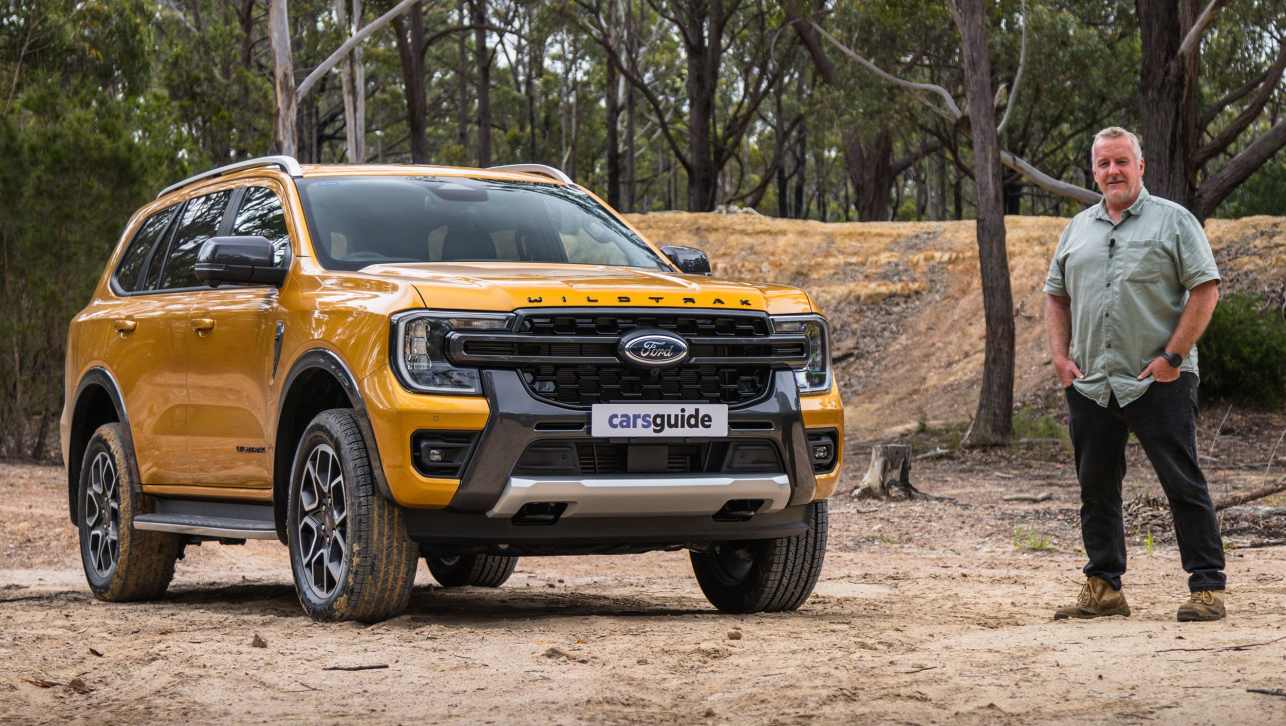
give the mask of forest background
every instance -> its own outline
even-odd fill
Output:
[[[418,162],[479,166],[524,161],[555,165],[626,213],[747,207],[767,216],[826,221],[918,221],[981,218],[976,169],[983,168],[970,118],[990,106],[999,124],[998,206],[1007,215],[1069,216],[1094,196],[1088,153],[1094,130],[1116,124],[1143,131],[1150,190],[1186,204],[1202,218],[1286,214],[1286,42],[1286,7],[1277,0],[1043,0],[945,3],[932,0],[439,0],[289,0],[231,0],[0,0],[0,341],[0,459],[55,457],[67,321],[83,306],[128,216],[169,182],[220,164],[292,148],[301,162]],[[990,104],[964,103],[980,86],[969,87],[982,57]],[[288,94],[281,93],[282,33],[273,43],[273,24],[287,36]],[[982,34],[965,32],[964,6],[979,7]],[[320,74],[313,73],[347,41],[357,49]],[[386,20],[359,43],[351,42],[360,29]]]

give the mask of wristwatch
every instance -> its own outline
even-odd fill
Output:
[[[1179,354],[1166,351],[1162,353],[1162,357],[1166,360],[1171,367],[1175,368],[1179,368],[1183,361],[1183,357]]]

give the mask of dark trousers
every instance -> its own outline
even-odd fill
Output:
[[[1183,567],[1189,574],[1190,591],[1225,589],[1224,558],[1220,531],[1205,479],[1198,464],[1196,452],[1197,376],[1184,372],[1176,382],[1152,384],[1141,398],[1121,408],[1113,395],[1106,409],[1069,387],[1066,391],[1070,414],[1070,429],[1081,492],[1081,521],[1083,540],[1089,561],[1083,573],[1102,578],[1118,590],[1127,565],[1122,503],[1122,483],[1126,470],[1125,450],[1129,432],[1134,433],[1154,468],[1170,504]]]

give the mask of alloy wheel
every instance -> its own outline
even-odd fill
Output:
[[[333,595],[343,580],[348,559],[348,524],[343,472],[338,456],[331,446],[323,443],[317,445],[309,455],[301,479],[299,490],[299,516],[297,539],[305,582],[318,598],[325,599]]]
[[[88,532],[88,559],[96,574],[101,577],[109,577],[119,558],[119,536],[120,498],[117,473],[111,456],[108,452],[99,451],[91,464],[89,490],[86,497],[85,514],[85,525]]]

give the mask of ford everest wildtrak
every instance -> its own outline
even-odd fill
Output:
[[[552,167],[524,164],[480,170],[425,166],[302,166],[290,157],[268,157],[222,167],[171,186],[132,217],[89,302],[69,325],[61,436],[71,520],[78,528],[84,571],[94,595],[113,602],[162,596],[187,543],[275,538],[288,546],[298,598],[312,618],[373,621],[397,615],[407,605],[419,557],[442,586],[499,586],[522,555],[619,554],[687,548],[700,587],[716,608],[732,613],[797,609],[811,593],[822,565],[827,535],[827,497],[835,490],[843,451],[843,411],[830,368],[827,323],[806,294],[794,288],[713,280],[706,256],[692,248],[654,246],[603,202]]]

